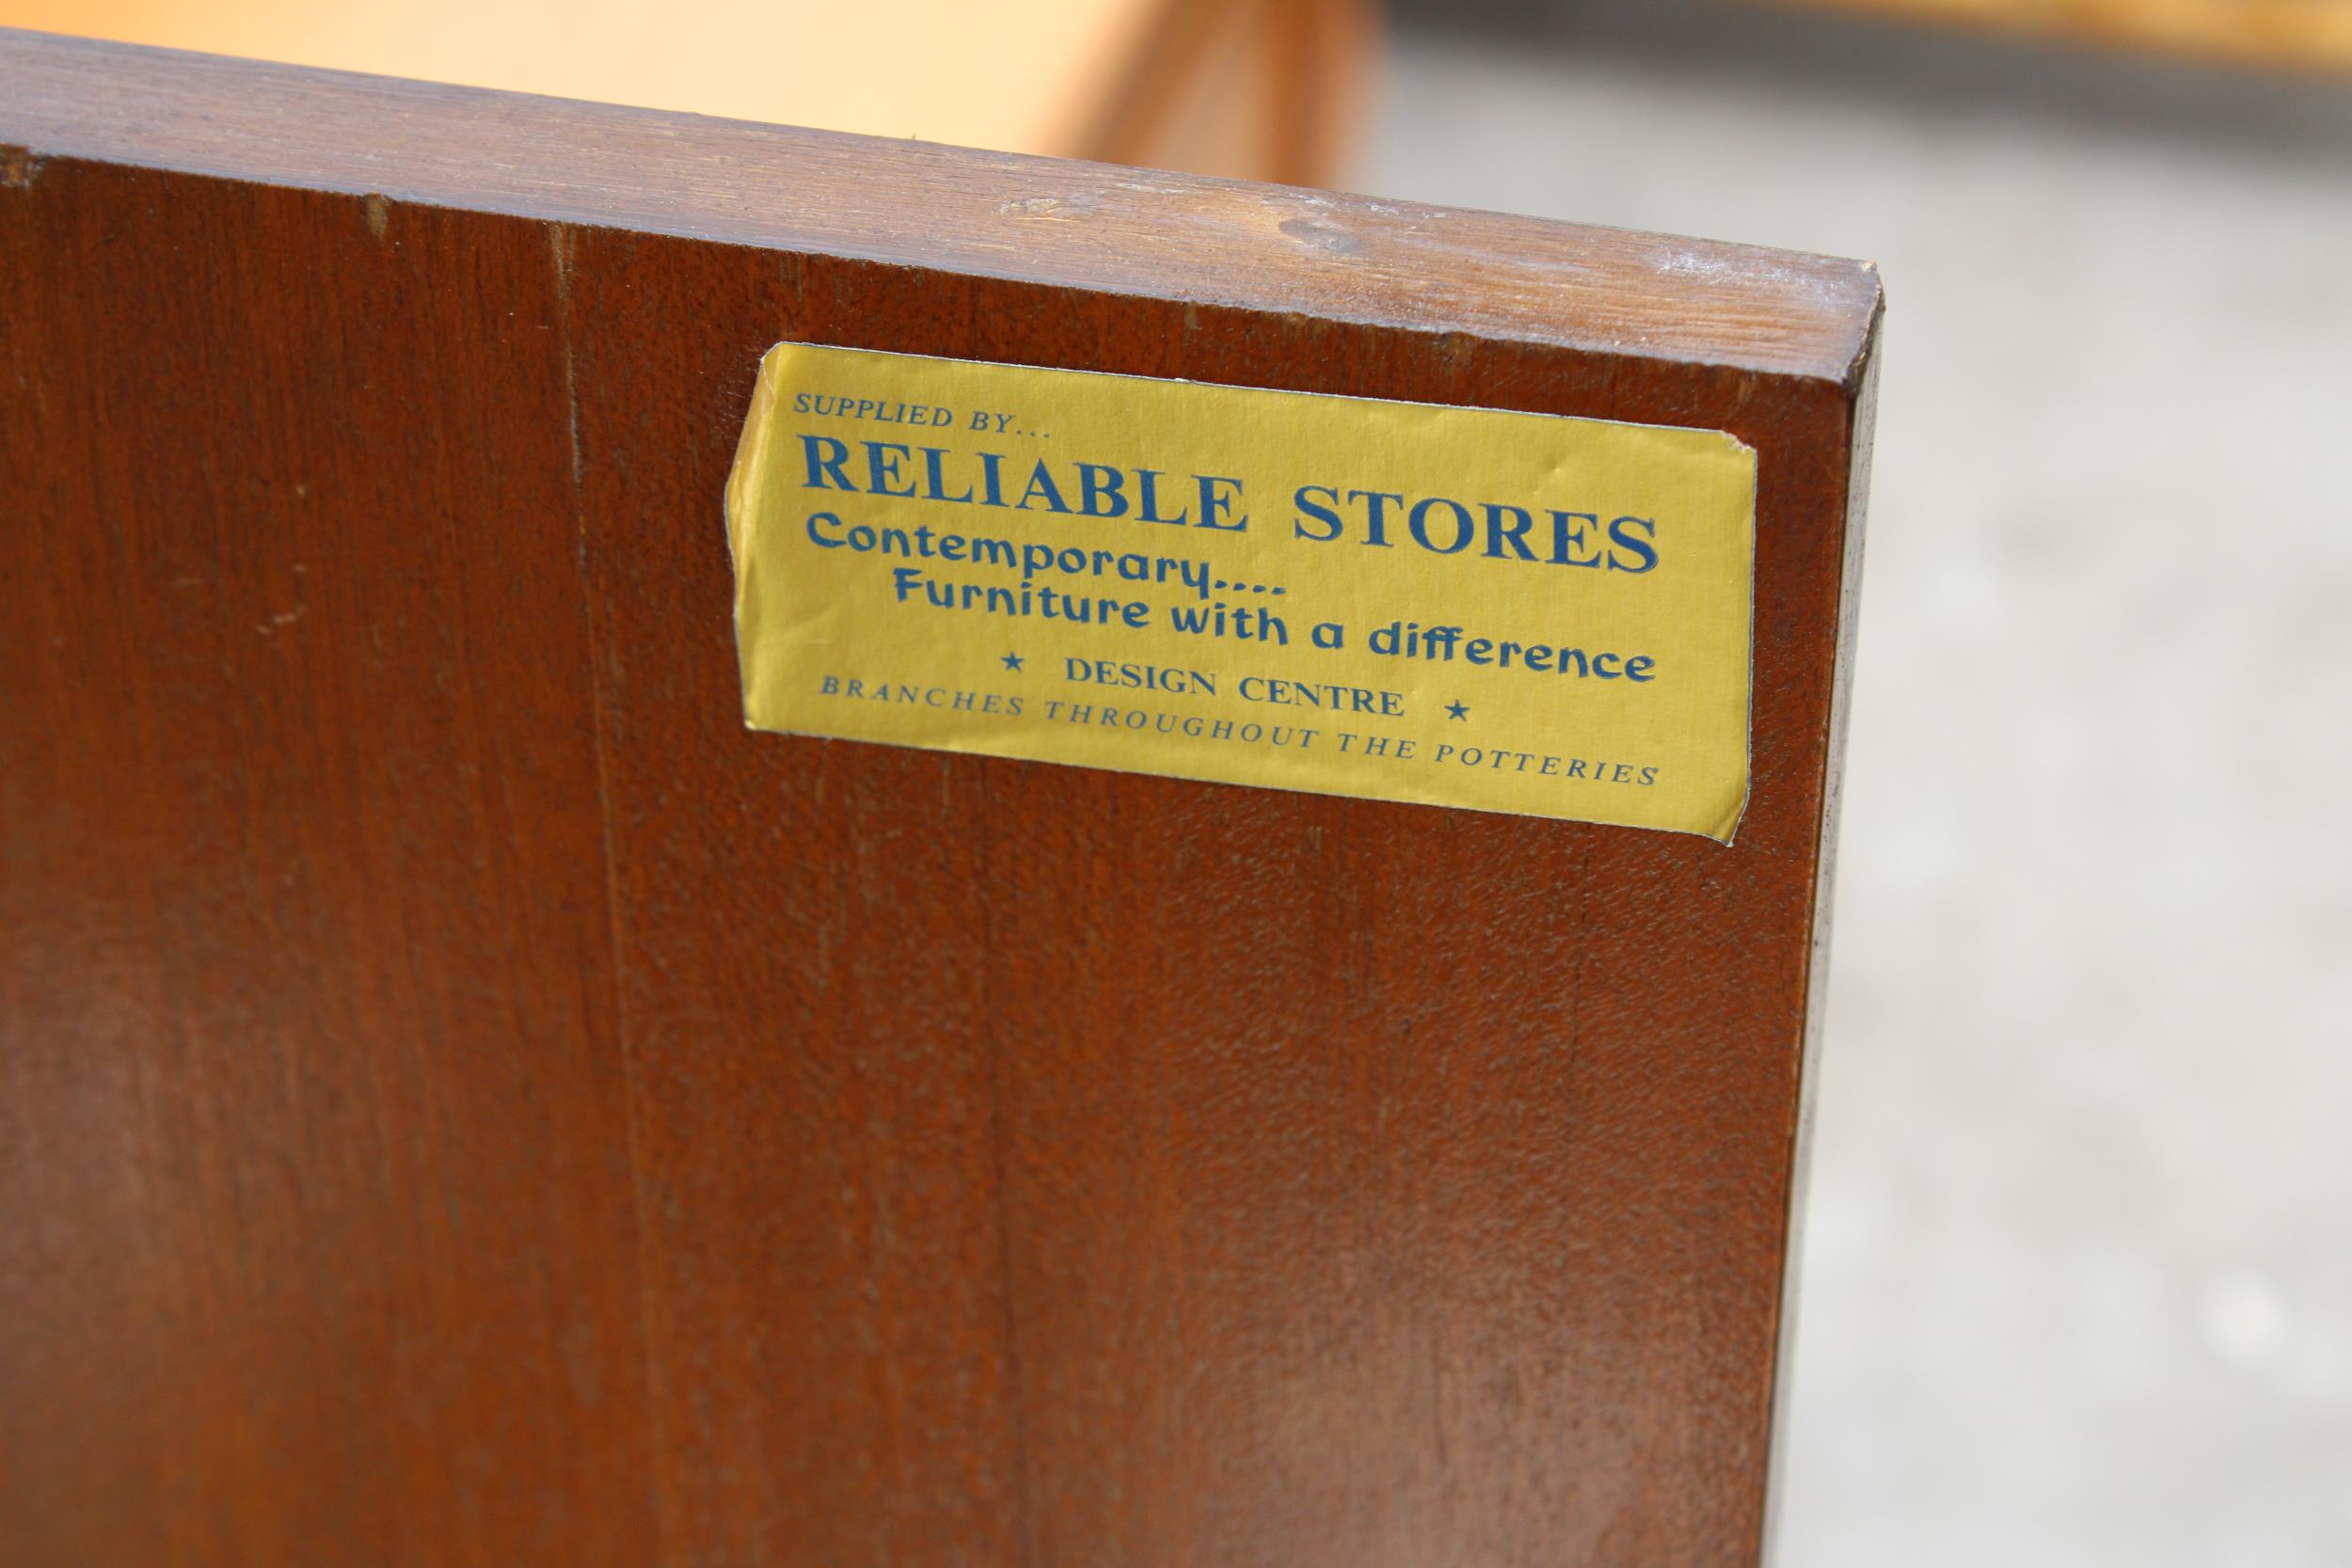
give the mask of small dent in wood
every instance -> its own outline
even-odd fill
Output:
[[[372,236],[380,241],[386,237],[391,202],[383,193],[371,192],[365,195],[362,201],[364,219]]]
[[[1363,241],[1337,225],[1302,218],[1293,218],[1279,224],[1280,231],[1302,244],[1332,255],[1354,257],[1364,255],[1368,249]]]
[[[1063,198],[1048,196],[1036,196],[1007,200],[996,209],[1001,215],[1050,220],[1067,221],[1075,215],[1074,204]]]
[[[29,191],[37,182],[47,161],[45,157],[22,145],[0,145],[0,188]]]

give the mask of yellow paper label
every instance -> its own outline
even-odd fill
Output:
[[[1748,778],[1755,452],[1729,434],[780,343],[764,359],[726,494],[746,722],[760,729],[1252,785],[1692,832],[1729,842],[1743,808]]]

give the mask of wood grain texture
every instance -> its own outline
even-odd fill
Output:
[[[24,1563],[592,1561],[906,1565],[1748,1564],[1758,1557],[1851,587],[1876,278],[1847,262],[1348,199],[10,36],[0,40],[0,562],[18,608],[0,621],[0,1541]],[[1730,429],[1759,451],[1754,786],[1739,843],[752,734],[742,728],[719,495],[760,351],[778,339]]]
[[[0,139],[47,152],[421,203],[971,275],[1443,334],[1455,333],[1850,382],[1858,368],[1879,290],[1869,270],[1828,258],[1305,191],[230,60],[0,30]]]
[[[12,1563],[647,1560],[651,1514],[627,1108],[614,1026],[583,606],[575,559],[563,385],[552,376],[561,310],[543,235],[532,225],[417,211],[382,234],[355,202],[81,163],[0,189],[0,566],[9,608],[0,626],[0,1554]]]

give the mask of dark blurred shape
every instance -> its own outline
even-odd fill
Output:
[[[1391,0],[1387,9],[1399,35],[1478,41],[1583,66],[1606,61],[1629,71],[1719,87],[1736,80],[1819,93],[1825,102],[1887,106],[1909,118],[1972,113],[2097,134],[2117,133],[2204,148],[2223,143],[2272,157],[2339,166],[2352,135],[2352,95],[2342,82],[2305,75],[2252,72],[2179,56],[1970,29],[1884,23],[1849,8],[1848,0],[1768,5],[1752,0]]]
[[[1779,0],[1783,4],[2108,47],[2146,50],[2265,67],[2352,73],[2352,7],[2342,0]]]
[[[1342,183],[1361,147],[1380,28],[1378,8],[1370,0],[1176,0],[1159,5],[1152,35],[1128,59],[1126,81],[1104,98],[1095,122],[1072,153],[1105,161],[1304,185]]]

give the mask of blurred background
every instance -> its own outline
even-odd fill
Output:
[[[1776,1544],[1787,1568],[2352,1566],[2352,0],[1858,0],[1806,6],[1661,0],[1399,0],[1384,17],[1356,0],[946,0],[349,4],[344,0],[0,0],[0,23],[621,102],[1233,174],[1866,258],[1881,263],[1890,295],[1833,965]]]
[[[2031,37],[1747,6],[1424,1],[1400,6],[1363,184],[1382,194],[1867,258],[1881,263],[1889,299],[1827,1016],[1777,1531],[1784,1568],[2114,1564],[2141,1568],[2340,1568],[2352,1562],[2352,84],[2347,56],[2120,49],[2115,34]]]
[[[1459,5],[1401,8],[1366,182],[1379,193],[1868,258],[1882,264],[1889,304],[1832,965],[1777,1544],[1786,1568],[2054,1564],[2295,1568],[2352,1564],[2352,78],[2038,39],[1690,3]]]

